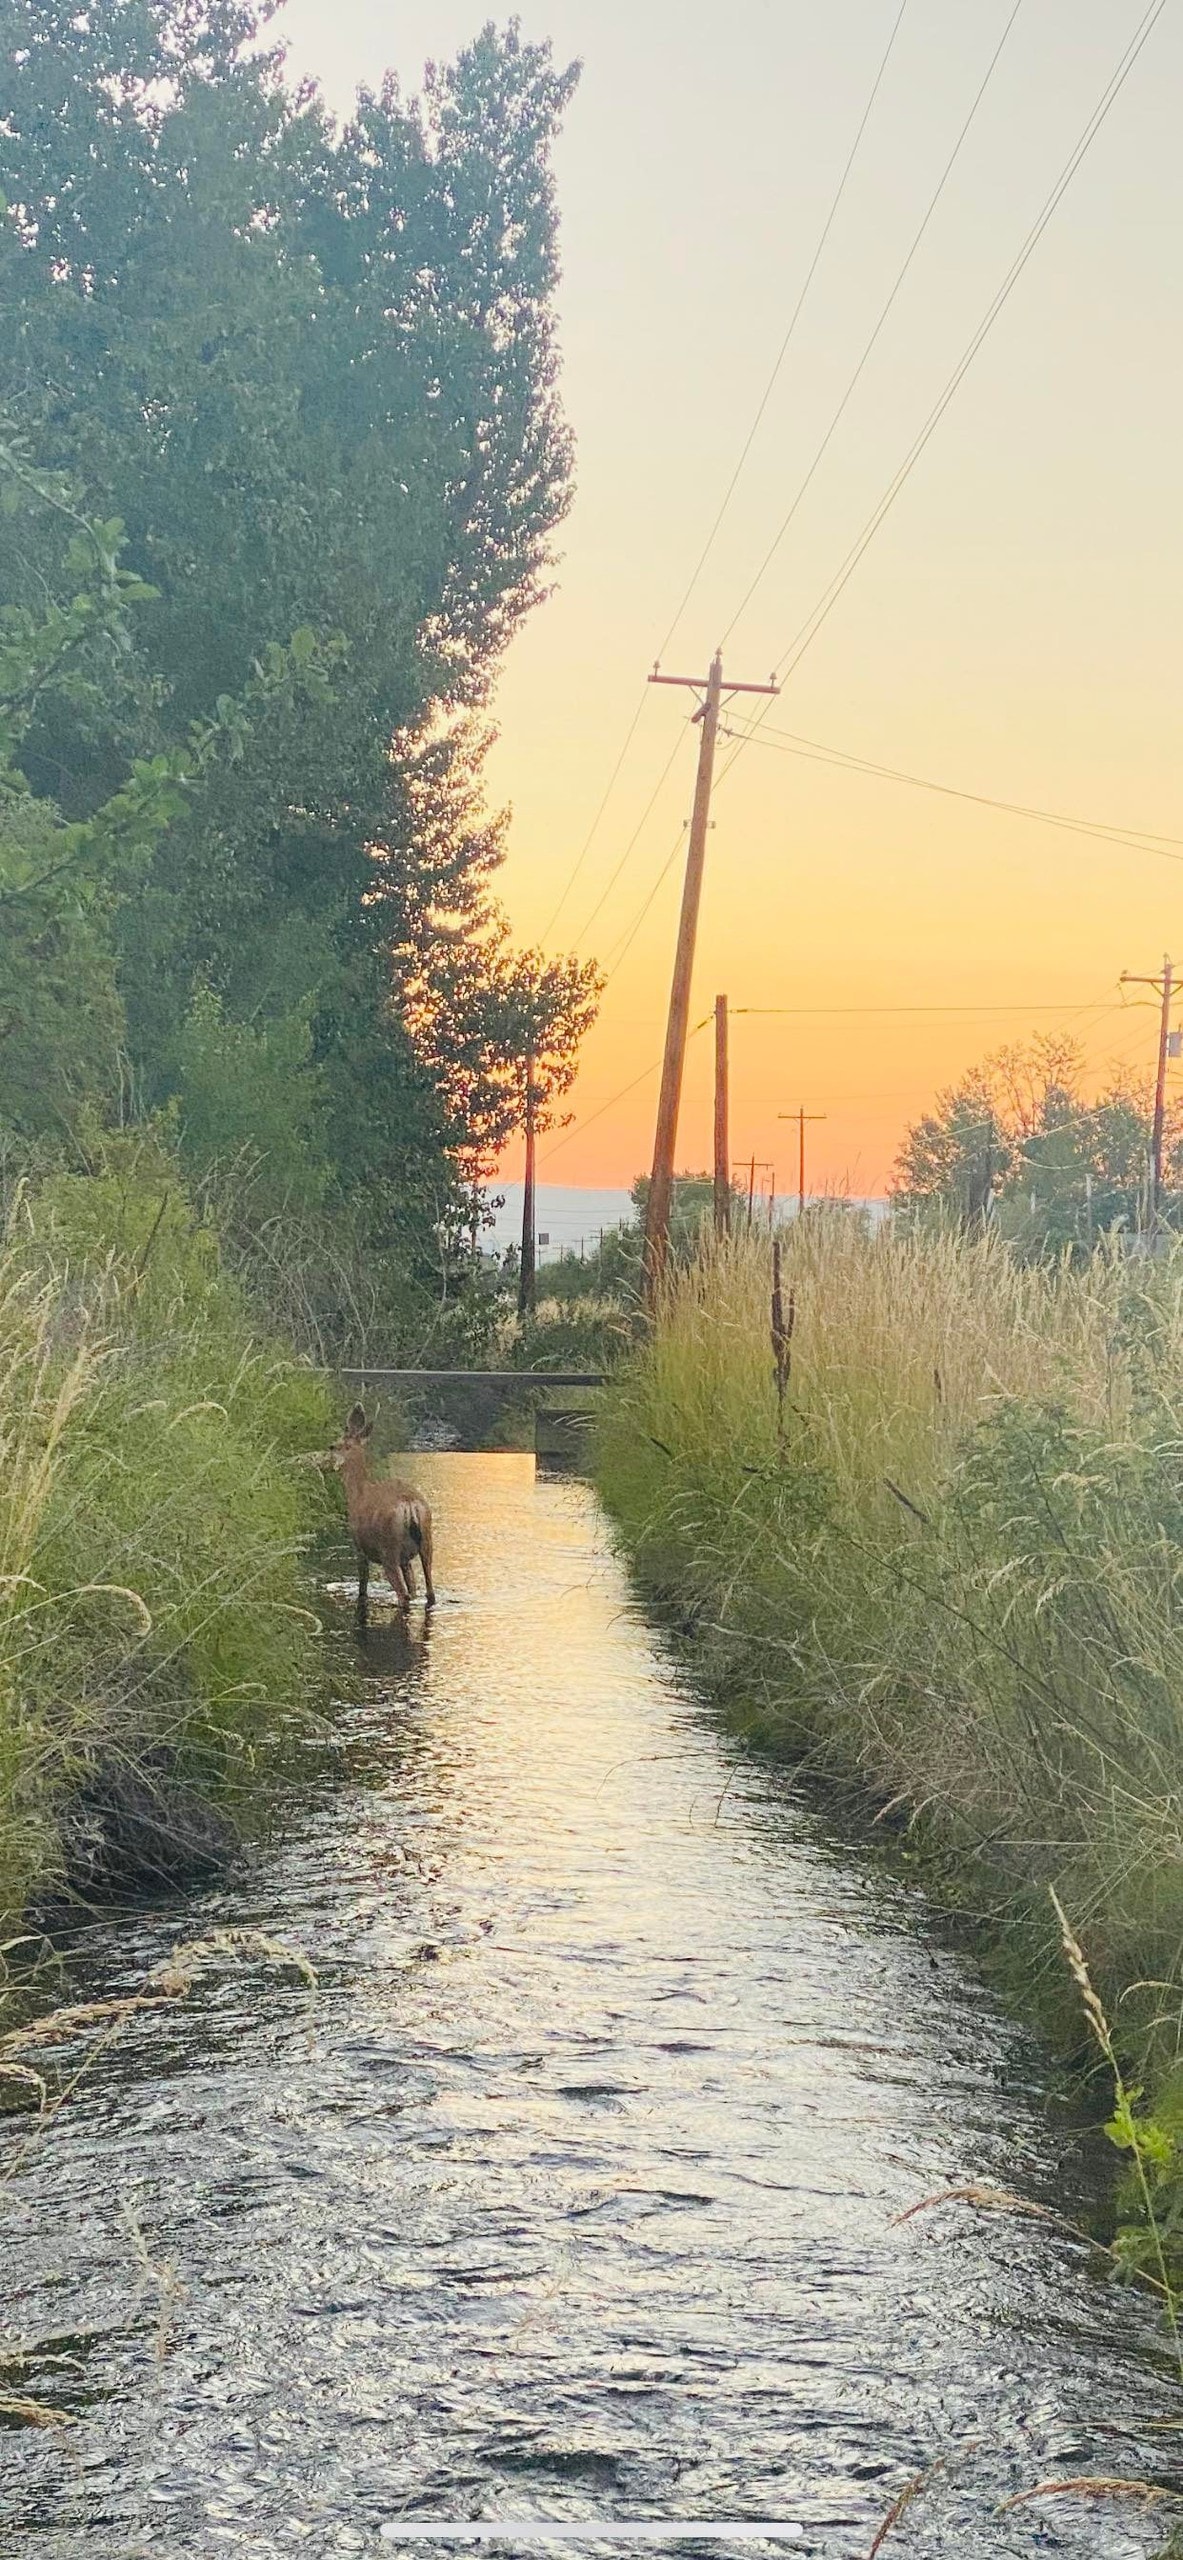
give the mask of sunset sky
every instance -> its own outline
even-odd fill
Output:
[[[544,1180],[625,1182],[648,1160],[681,869],[676,847],[693,788],[692,698],[643,685],[658,648],[671,671],[703,671],[724,634],[727,672],[763,681],[785,658],[944,388],[1144,17],[1146,0],[1024,0],[883,330],[790,528],[747,603],[742,600],[803,480],[895,281],[1009,19],[1014,0],[909,0],[832,229],[734,496],[683,616],[665,640],[767,385],[895,20],[900,0],[731,0],[526,0],[522,28],[585,66],[557,158],[564,272],[560,303],[564,396],[578,444],[578,486],[551,598],[516,643],[498,689],[491,788],[514,812],[502,893],[523,939],[540,938],[588,835],[638,705],[636,733],[548,945],[598,955],[612,974],[573,1098],[575,1123],[544,1151]],[[1178,783],[1183,518],[1180,511],[1183,17],[1167,9],[907,485],[753,743],[717,785],[691,1020],[731,997],[733,1153],[776,1161],[779,1188],[795,1180],[795,1135],[776,1115],[810,1109],[812,1184],[882,1190],[903,1128],[937,1089],[997,1043],[1051,1027],[1078,1029],[1093,1072],[1153,1060],[1152,1013],[1123,1007],[1118,975],[1183,957],[1183,802]],[[337,109],[391,65],[409,88],[478,30],[480,0],[289,0],[282,19],[293,69],[314,74]],[[1074,833],[801,756],[790,737],[976,793],[1163,840],[1158,851]],[[710,1038],[690,1044],[678,1160],[710,1159]]]

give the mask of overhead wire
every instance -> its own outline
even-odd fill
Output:
[[[1097,1019],[1106,1012],[1122,1012],[1133,1009],[1122,1000],[1071,1004],[1033,1003],[1022,998],[1013,1004],[929,1006],[901,1006],[868,1004],[807,1007],[731,1007],[731,1016],[793,1018],[800,1016],[844,1018],[852,1014],[1011,1014],[1050,1011],[1062,1017],[1080,1014]],[[574,1138],[582,1134],[659,1071],[662,1061],[660,1055],[562,1136],[540,1158],[540,1169]],[[700,1018],[687,1033],[687,1046],[714,1018],[713,1011]]]
[[[673,766],[681,744],[681,731],[676,734],[665,763],[643,811],[608,882],[576,937],[576,946],[584,940],[611,894],[629,859]]]
[[[658,1057],[587,1117],[569,1130],[540,1160],[540,1166],[545,1164],[572,1139],[583,1134],[597,1120],[608,1113],[660,1069],[662,1058]],[[687,1045],[714,1017],[709,1013],[693,1026],[687,1034]]]
[[[903,283],[972,124],[1023,1],[1014,0],[1001,33],[941,175],[874,328],[810,466],[754,580],[727,628],[729,635],[761,579],[808,488]],[[651,906],[674,860],[675,847],[666,859],[618,954],[612,960],[610,974],[614,974]],[[763,714],[741,735],[734,754],[726,762],[720,782],[726,779],[744,745],[757,735],[767,714]],[[1165,6],[1165,0],[1152,0],[1157,7]],[[623,866],[622,862],[613,878],[613,884]]]
[[[834,436],[899,295],[966,140],[1024,0],[1015,0],[936,186],[865,345],[789,507],[722,636],[725,643],[762,582],[793,521]]]
[[[901,0],[838,183],[772,369],[699,558],[656,655],[657,662],[664,656],[711,552],[782,369],[803,308],[840,206],[909,1]],[[546,943],[581,873],[637,729],[648,690],[643,686],[598,806],[558,900],[540,936]]]
[[[667,877],[677,856],[686,833],[686,827],[684,823],[673,842],[641,906],[631,923],[605,956],[604,990],[615,976]]]
[[[1043,206],[959,360],[913,443],[832,580],[777,662],[782,685],[801,662],[910,475],[1023,272],[1068,187],[1106,119],[1166,5],[1166,0],[1151,0],[1146,11]],[[719,780],[724,781],[751,737],[762,724],[760,717],[729,759]]]
[[[658,651],[658,663],[664,657],[710,555],[780,375],[802,311],[849,181],[862,139],[891,58],[909,1],[901,0],[837,186],[771,370],[723,496],[689,580]]]
[[[1021,998],[1012,1002],[929,1004],[880,1004],[863,1002],[851,1004],[791,1007],[777,1006],[730,1006],[730,1017],[788,1018],[905,1015],[951,1016],[1000,1014],[1009,1015],[1051,1012],[1060,1016],[1096,1014],[1100,1009],[1095,998],[1085,1003],[1066,1004],[1051,1000],[1031,1001]],[[1111,1008],[1114,1012],[1127,1010],[1115,999]]]
[[[595,814],[558,900],[540,936],[542,943],[547,942],[576,883],[601,822],[640,721],[646,698],[646,688],[643,687]]]
[[[888,780],[1120,846],[1183,862],[1183,837],[1075,817],[956,786],[898,768],[766,724],[758,728],[755,724],[747,728],[725,727],[722,734],[835,768]]]
[[[1097,136],[1165,8],[1166,0],[1152,0],[1033,224],[939,397],[840,567],[778,662],[781,683],[792,674],[817,636],[916,465],[1016,285],[1066,191]],[[675,856],[674,846],[614,964],[618,967]],[[758,715],[723,767],[720,784],[728,778],[744,748],[756,736],[765,715]],[[1015,14],[1013,10],[999,42],[1004,44]],[[659,790],[669,768],[668,763],[657,786]],[[619,876],[623,861],[613,876],[612,887]],[[638,825],[628,851],[641,831]],[[654,790],[645,817],[658,793]],[[588,925],[605,901],[601,899]]]

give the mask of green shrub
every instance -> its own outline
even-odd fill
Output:
[[[201,1175],[220,1165],[247,1199],[253,1219],[290,1209],[306,1213],[322,1208],[331,1180],[324,1101],[313,1055],[311,1002],[255,1025],[231,1020],[214,991],[202,987],[195,995],[177,1042],[182,1150],[186,1160]]]
[[[149,1772],[158,1790],[193,1789],[202,1801],[240,1809],[274,1751],[310,1711],[318,1662],[300,1555],[325,1500],[321,1477],[293,1460],[325,1444],[334,1408],[326,1380],[255,1340],[237,1289],[219,1267],[216,1239],[187,1203],[174,1165],[155,1140],[112,1139],[94,1175],[57,1175],[18,1207],[0,1267],[0,1839],[0,1899],[10,1913],[61,1866],[61,1817],[98,1780],[109,1793],[122,1774]]]

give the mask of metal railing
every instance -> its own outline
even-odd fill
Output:
[[[404,1368],[367,1365],[336,1367],[332,1373],[346,1383],[412,1383],[452,1387],[463,1385],[505,1389],[519,1388],[524,1385],[547,1388],[600,1387],[607,1383],[607,1372],[572,1371],[438,1369]]]

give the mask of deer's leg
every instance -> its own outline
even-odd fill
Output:
[[[369,1560],[363,1551],[358,1550],[358,1583],[357,1616],[359,1626],[365,1628],[367,1621]]]
[[[429,1606],[434,1604],[435,1596],[432,1575],[432,1534],[430,1522],[420,1521],[420,1558],[424,1572],[426,1602]]]
[[[407,1583],[401,1568],[397,1554],[393,1550],[385,1560],[385,1568],[390,1586],[400,1611],[408,1609],[410,1596]]]

